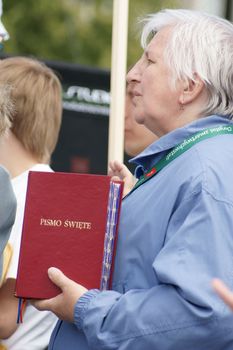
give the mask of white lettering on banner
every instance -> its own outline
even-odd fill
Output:
[[[91,89],[87,87],[77,86],[70,86],[64,94],[65,101],[67,99],[76,99],[79,101],[84,101],[90,103],[101,104],[106,105],[110,105],[110,93],[104,90],[98,89]]]

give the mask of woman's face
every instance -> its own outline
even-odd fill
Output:
[[[171,89],[169,82],[171,74],[167,66],[164,62],[164,51],[171,29],[172,28],[168,27],[163,29],[156,34],[148,45],[140,59],[130,71],[127,76],[128,83],[133,82],[135,86],[133,92],[133,102],[136,110],[135,114],[135,118],[138,123],[143,124],[154,133],[160,136],[170,131],[173,118],[176,117],[179,112],[179,98],[180,94],[179,83],[176,87],[176,89]]]
[[[128,85],[126,90],[125,113],[125,117],[124,140],[124,148],[127,154],[131,156],[135,156],[141,152],[149,145],[157,139],[156,135],[155,135],[148,129],[143,125],[138,124],[135,120],[136,118],[135,112],[135,108],[132,102],[132,94],[133,86]]]

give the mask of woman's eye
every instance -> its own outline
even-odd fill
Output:
[[[148,58],[147,60],[148,64],[152,64],[155,63],[155,62]]]

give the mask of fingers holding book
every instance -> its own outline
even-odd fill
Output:
[[[32,300],[31,304],[39,310],[41,311],[46,310],[52,311],[54,313],[61,319],[66,321],[73,322],[74,318],[74,308],[76,303],[79,299],[87,290],[86,288],[78,284],[67,277],[57,268],[52,267],[48,269],[48,275],[52,282],[60,288],[62,292],[54,298],[42,300]]]
[[[110,175],[111,176],[113,180],[120,180],[124,181],[124,185],[123,196],[126,196],[131,190],[135,184],[137,180],[129,170],[124,164],[116,160],[115,161],[111,161],[109,162],[108,175]]]

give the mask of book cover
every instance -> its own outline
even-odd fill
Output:
[[[52,172],[37,172],[29,171],[21,244],[15,294],[18,297],[23,298],[48,299],[60,293],[60,289],[49,280],[47,273],[48,268],[53,266],[62,270],[65,275],[89,289],[93,288],[108,289],[111,276],[112,263],[116,241],[117,229],[121,203],[123,183],[119,181],[111,181],[110,176],[85,174]]]

